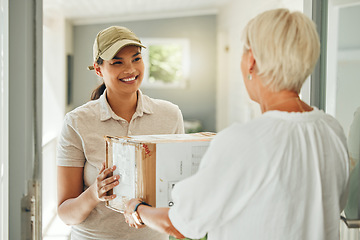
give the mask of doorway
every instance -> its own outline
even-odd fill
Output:
[[[354,0],[340,1],[338,0],[328,0],[327,48],[326,87],[325,111],[333,116],[339,121],[343,128],[348,141],[348,145],[350,158],[350,168],[351,172],[350,179],[350,190],[348,202],[343,215],[347,219],[347,223],[357,228],[349,228],[342,222],[340,235],[342,240],[355,240],[360,239],[359,224],[357,222],[360,218],[360,197],[359,184],[360,172],[359,168],[360,130],[360,96],[358,92],[360,88],[360,32],[353,29],[357,29],[357,25],[360,21],[360,0]]]

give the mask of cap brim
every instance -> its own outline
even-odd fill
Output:
[[[94,70],[94,66],[91,65],[91,66],[86,67],[89,69],[87,70]]]
[[[145,46],[140,43],[136,41],[125,39],[127,40],[122,40],[115,43],[100,55],[101,58],[108,61],[109,60],[113,59],[114,57],[123,47],[131,45],[140,46],[138,47],[146,48]]]

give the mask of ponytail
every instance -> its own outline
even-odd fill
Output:
[[[104,83],[104,82],[95,89],[93,91],[91,95],[91,100],[95,100],[99,98],[103,93],[105,91],[106,87]],[[99,66],[103,64],[103,60],[100,56],[96,61]]]
[[[104,92],[106,88],[105,84],[103,83],[100,85],[95,89],[93,91],[91,95],[91,100],[95,100],[99,98]]]

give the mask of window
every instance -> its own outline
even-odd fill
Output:
[[[145,65],[145,74],[142,87],[147,88],[185,88],[188,77],[189,67],[189,39],[181,39],[159,38],[154,39],[146,38],[142,42],[147,47],[142,53]]]

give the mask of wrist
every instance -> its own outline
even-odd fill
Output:
[[[143,222],[141,217],[138,211],[139,209],[139,207],[143,206],[147,206],[151,207],[152,206],[143,201],[139,201],[141,202],[137,203],[132,214],[132,216],[135,222],[139,225],[144,225],[144,222]]]
[[[101,201],[98,197],[97,188],[95,184],[95,183],[91,185],[87,190],[89,190],[91,201],[96,204],[100,203]]]

